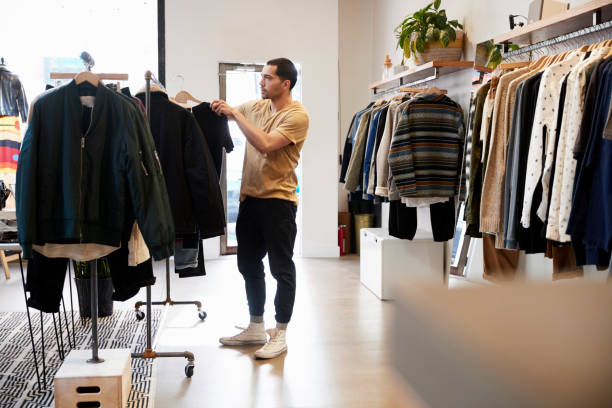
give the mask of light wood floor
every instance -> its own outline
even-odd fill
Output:
[[[242,279],[237,270],[235,258],[231,257],[220,261],[207,262],[208,276],[203,279],[190,279],[189,286],[178,281],[175,293],[186,295],[197,293],[209,315],[206,322],[199,324],[193,308],[177,307],[169,312],[164,331],[159,339],[159,350],[179,350],[188,349],[196,354],[195,375],[187,380],[183,374],[184,362],[179,359],[159,360],[156,407],[352,407],[386,408],[406,406],[405,397],[395,384],[396,380],[390,364],[389,325],[394,304],[379,300],[359,283],[359,261],[357,257],[337,260],[296,259],[298,281],[295,313],[288,330],[288,354],[277,359],[265,361],[253,360],[253,354],[257,347],[237,348],[220,347],[218,337],[235,333],[234,325],[247,323],[248,317]],[[268,306],[265,317],[267,326],[274,326],[273,298],[275,289],[274,279],[268,280]]]
[[[208,315],[206,322],[200,322],[194,306],[176,306],[169,308],[157,345],[156,351],[191,351],[195,353],[196,363],[194,376],[188,380],[184,374],[185,359],[180,358],[158,359],[155,408],[276,408],[346,407],[355,408],[399,408],[420,406],[398,383],[390,363],[390,325],[394,309],[393,302],[382,302],[359,282],[359,258],[355,256],[329,260],[297,258],[297,296],[294,315],[288,330],[288,354],[273,360],[253,360],[253,354],[257,347],[239,348],[221,347],[217,338],[236,333],[234,326],[249,324],[243,280],[237,269],[235,256],[230,256],[205,263],[209,276],[185,279],[172,278],[172,295],[174,300],[201,300]],[[25,310],[18,265],[11,264],[11,280],[0,279],[0,311]],[[155,270],[158,281],[152,290],[154,300],[163,300],[165,296],[165,263],[156,263]],[[273,304],[275,281],[268,273],[268,298],[265,318],[267,327],[275,326]],[[136,300],[144,300],[144,289],[139,296],[125,303],[115,302],[115,308],[132,308]]]

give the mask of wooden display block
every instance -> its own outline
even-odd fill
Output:
[[[91,358],[91,350],[73,350],[68,355],[54,378],[55,408],[75,408],[80,406],[95,407],[125,407],[131,387],[131,351],[127,349],[105,349],[99,351],[99,357],[105,360],[101,363],[95,364],[86,362]]]

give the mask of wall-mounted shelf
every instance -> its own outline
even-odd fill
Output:
[[[492,73],[494,69],[480,65],[475,65],[474,68],[477,71],[485,73]]]
[[[409,70],[400,73],[386,80],[373,83],[369,87],[375,94],[388,89],[406,85],[412,85],[437,79],[439,76],[467,69],[474,69],[474,61],[432,61]],[[486,72],[490,72],[488,68],[480,67]]]
[[[498,36],[493,39],[494,43],[499,44],[504,43],[524,45],[532,44],[544,41],[604,22],[612,20],[612,0],[595,0],[568,10],[551,17],[535,22]]]

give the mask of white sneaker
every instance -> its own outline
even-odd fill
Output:
[[[234,346],[257,345],[266,344],[267,338],[264,323],[254,323],[252,321],[246,329],[241,327],[235,326],[243,332],[231,337],[221,337],[219,340],[221,344],[228,346]]]
[[[286,352],[288,348],[286,342],[286,330],[280,330],[274,327],[273,329],[266,330],[270,337],[270,340],[261,348],[255,352],[255,357],[259,359],[269,359],[277,357]]]

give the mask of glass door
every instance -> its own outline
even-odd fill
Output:
[[[221,240],[221,255],[235,254],[237,250],[237,240],[235,230],[238,213],[241,181],[246,139],[235,122],[229,121],[230,132],[235,149],[229,155],[225,153],[223,163],[221,177],[221,186],[226,213],[227,225],[226,233]],[[231,106],[237,106],[245,102],[262,98],[259,84],[264,64],[220,63],[219,68],[220,98],[226,101]],[[295,65],[298,71],[297,83],[292,91],[292,99],[302,102],[302,73],[301,64],[297,63]],[[301,247],[301,217],[299,205],[296,220],[298,231],[295,247],[298,255]],[[301,171],[301,160],[296,169],[298,181],[297,195],[300,201]]]
[[[246,139],[234,121],[229,121],[229,128],[235,150],[230,154],[224,154],[221,178],[221,183],[227,222],[227,230],[221,241],[221,251],[223,255],[235,254],[237,249],[236,229],[235,230],[238,213],[240,189]],[[263,64],[239,64],[221,63],[219,67],[220,89],[220,98],[226,101],[231,106],[237,106],[245,102],[261,98],[259,83],[260,79],[260,74],[264,66]]]

